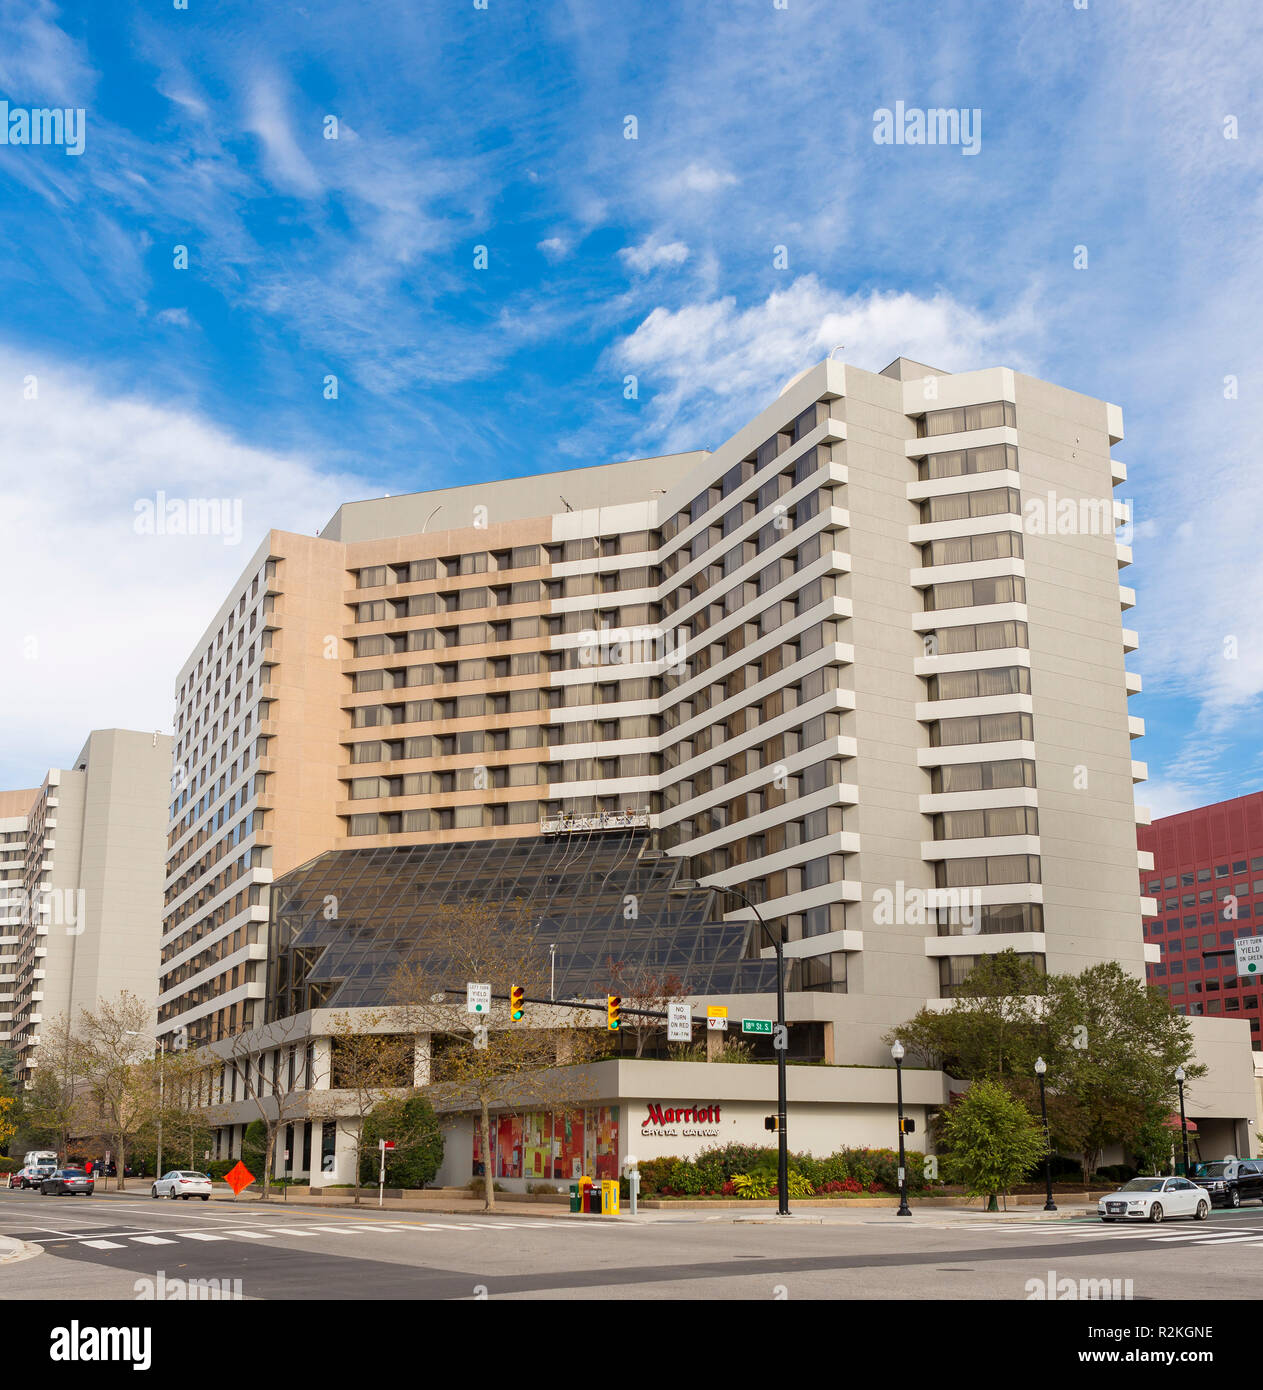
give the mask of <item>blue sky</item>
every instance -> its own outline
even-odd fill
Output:
[[[1253,4],[1146,0],[849,4],[818,0],[672,4],[496,0],[290,6],[0,0],[0,96],[16,108],[57,104],[86,111],[85,151],[0,146],[0,453],[5,511],[1,786],[33,785],[95,726],[169,727],[174,674],[267,526],[312,531],[345,499],[716,444],[766,403],[787,377],[844,343],[846,359],[876,370],[900,352],[948,369],[1008,364],[1123,405],[1137,561],[1123,578],[1137,589],[1138,669],[1151,783],[1137,794],[1159,814],[1259,788],[1263,570],[1256,440],[1260,424],[1260,38]],[[134,504],[157,493],[242,499],[244,539],[136,537]],[[981,149],[875,145],[872,113],[895,103],[981,110]],[[623,398],[626,374],[639,377],[639,399]]]

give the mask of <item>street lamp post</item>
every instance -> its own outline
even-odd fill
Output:
[[[1043,1210],[1048,1211],[1057,1211],[1053,1198],[1051,1170],[1051,1149],[1049,1136],[1045,1084],[1045,1074],[1048,1066],[1041,1055],[1035,1060],[1034,1068],[1039,1080],[1042,1119],[1046,1149],[1045,1156],[1045,1174],[1046,1200]]]
[[[896,1069],[898,1124],[899,1134],[899,1166],[900,1204],[897,1212],[897,1216],[910,1216],[912,1213],[907,1200],[907,1181],[905,1157],[905,1142],[902,1091],[902,1061],[906,1051],[901,1042],[896,1040],[891,1049],[891,1054],[895,1061]]]
[[[1188,1178],[1190,1167],[1184,1097],[1184,1082],[1186,1078],[1186,1074],[1182,1066],[1178,1066],[1174,1075],[1177,1082],[1179,1093],[1179,1102],[1184,1170],[1184,1176]]]
[[[778,1105],[778,1215],[789,1217],[788,1188],[787,1099],[787,1032],[785,1004],[783,934],[778,932],[774,940],[777,980],[777,1031],[775,1042],[777,1061]],[[753,912],[765,934],[770,935],[757,907],[740,889],[727,885],[722,890],[738,896]]]

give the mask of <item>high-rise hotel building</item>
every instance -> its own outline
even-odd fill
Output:
[[[1060,972],[1111,959],[1144,974],[1133,784],[1145,775],[1130,746],[1144,730],[1126,706],[1140,682],[1123,665],[1138,639],[1122,623],[1133,596],[1119,578],[1131,555],[1115,536],[1127,513],[1112,491],[1127,475],[1109,451],[1123,435],[1119,408],[1005,368],[950,374],[901,358],[877,374],[829,360],[807,370],[715,452],[705,451],[344,504],[317,538],[270,531],[179,675],[159,1024],[205,1043],[265,1019],[270,885],[320,855],[556,836],[634,829],[649,854],[682,857],[681,876],[713,890],[737,887],[789,944],[792,1020],[825,1026],[829,1057],[880,1062],[882,1032],[929,1000],[948,996],[980,954],[1012,948]],[[756,959],[770,948],[738,895],[714,898],[728,922],[752,922],[746,953]]]

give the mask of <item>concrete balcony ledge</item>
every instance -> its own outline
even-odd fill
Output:
[[[978,934],[944,937],[927,937],[924,941],[925,955],[931,958],[996,954],[1010,949],[1020,953],[1033,953],[1042,954],[1046,952],[1046,933],[1014,933]]]
[[[1144,959],[1145,963],[1152,963],[1156,964],[1161,962],[1162,954],[1160,943],[1152,942],[1148,942],[1144,944]]]
[[[1133,784],[1148,780],[1148,775],[1147,764],[1143,762],[1132,760],[1132,778]]]

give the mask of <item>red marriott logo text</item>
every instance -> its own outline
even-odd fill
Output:
[[[661,1105],[649,1104],[647,1117],[642,1123],[642,1127],[652,1124],[659,1125],[670,1125],[680,1123],[716,1124],[720,1122],[721,1109],[720,1105],[699,1106],[664,1110]]]

